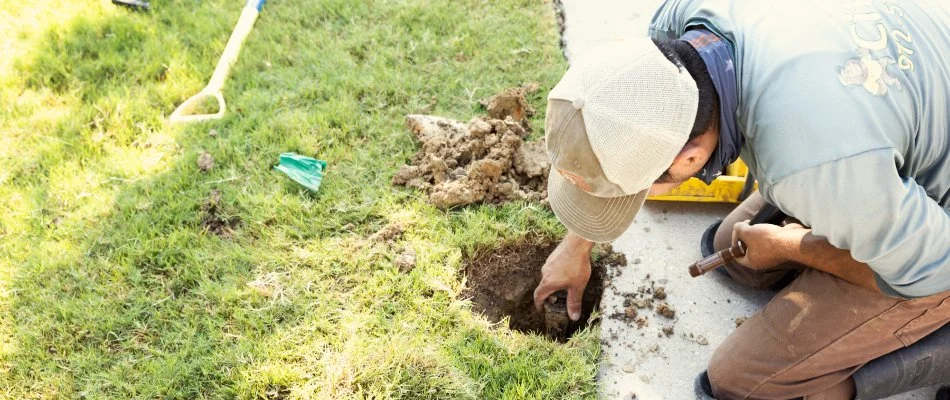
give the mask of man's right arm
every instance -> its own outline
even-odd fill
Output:
[[[871,267],[880,290],[892,296],[921,297],[950,290],[950,214],[939,206],[914,179],[898,176],[894,149],[878,149],[813,167],[785,178],[769,188],[766,197],[784,211],[810,226],[815,234],[826,238],[835,247],[849,250],[854,259]]]

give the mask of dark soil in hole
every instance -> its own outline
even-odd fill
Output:
[[[468,289],[462,294],[473,299],[474,311],[482,313],[492,322],[498,322],[510,315],[509,328],[518,331],[546,335],[543,314],[534,308],[533,293],[540,280],[542,266],[558,243],[515,243],[501,246],[481,253],[467,262],[465,272],[468,279]],[[598,308],[604,288],[604,274],[607,265],[624,259],[606,249],[605,251],[595,251],[591,277],[584,294],[581,320],[569,324],[563,336],[551,338],[560,341],[564,341],[580,329],[589,325],[591,313]]]

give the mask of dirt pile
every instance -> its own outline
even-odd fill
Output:
[[[431,115],[407,115],[407,125],[421,146],[408,165],[401,167],[393,177],[392,183],[420,189],[429,195],[430,202],[441,209],[482,202],[491,203],[520,200],[547,202],[547,176],[550,166],[543,142],[525,142],[528,132],[524,118],[533,111],[524,101],[523,92],[514,96],[520,99],[520,103],[503,94],[494,97],[487,105],[492,117],[477,117],[467,123]]]
[[[541,269],[550,253],[555,249],[556,243],[537,244],[527,243],[505,245],[485,252],[466,262],[467,288],[463,295],[472,299],[474,311],[483,314],[489,321],[498,322],[509,316],[509,328],[524,332],[546,334],[543,314],[534,309],[533,293],[541,277]],[[583,297],[581,319],[576,322],[572,322],[564,332],[564,336],[553,338],[560,341],[566,340],[578,330],[593,322],[589,320],[592,313],[599,305],[603,289],[604,272],[607,268],[608,263],[617,259],[615,254],[608,250],[594,254],[592,265],[592,273]]]

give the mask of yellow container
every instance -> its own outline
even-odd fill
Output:
[[[648,197],[648,200],[700,202],[723,202],[740,203],[739,198],[744,186],[748,172],[748,166],[740,159],[727,167],[725,173],[716,178],[710,185],[706,185],[703,181],[696,178],[692,178],[665,195]],[[753,189],[757,189],[757,182]]]

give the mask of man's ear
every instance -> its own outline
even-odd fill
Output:
[[[673,160],[672,167],[677,168],[683,168],[694,169],[697,167],[701,167],[707,159],[709,154],[703,147],[689,141]]]

